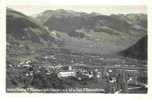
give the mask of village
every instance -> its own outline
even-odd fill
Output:
[[[78,54],[74,54],[67,51],[63,50],[65,52],[53,51],[46,52],[50,55],[43,55],[42,57],[38,58],[40,62],[35,62],[29,59],[20,63],[16,65],[8,64],[7,66],[10,70],[15,68],[17,70],[15,74],[18,72],[18,80],[12,80],[17,83],[20,83],[15,81],[20,81],[21,85],[21,88],[28,88],[32,87],[41,89],[45,88],[49,88],[60,89],[62,92],[62,89],[79,88],[98,88],[103,90],[101,91],[96,91],[94,92],[109,93],[118,93],[116,92],[125,93],[130,92],[134,89],[137,93],[136,89],[144,89],[141,91],[147,91],[147,78],[147,70],[144,64],[141,68],[141,66],[138,66],[138,63],[133,65],[128,60],[128,62],[119,58],[120,59],[114,58],[108,58],[98,55]],[[83,92],[85,91],[80,91]]]

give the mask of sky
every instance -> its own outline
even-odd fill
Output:
[[[119,3],[113,2],[107,2],[110,5],[102,5],[106,2],[103,2],[103,1],[107,1],[108,0],[103,0],[100,2],[94,2],[97,1],[97,0],[92,0],[93,2],[85,2],[81,2],[82,0],[79,3],[78,1],[80,0],[77,0],[77,2],[69,2],[73,0],[71,0],[68,2],[57,2],[58,0],[7,0],[7,7],[23,13],[27,15],[35,15],[40,13],[46,10],[54,10],[59,9],[72,10],[81,12],[85,12],[89,13],[94,12],[106,15],[115,14],[119,14],[136,13],[146,13],[146,6],[142,5],[144,3],[140,4],[137,3],[141,3],[140,2],[134,3],[123,3],[117,2]],[[136,1],[143,1],[141,0],[133,0]],[[66,1],[68,0],[59,0],[61,1]],[[121,1],[126,1],[124,0],[120,0]],[[119,1],[119,0],[115,0],[115,1]],[[56,2],[52,2],[52,1],[56,1]],[[98,0],[98,1],[101,1],[101,0]],[[138,4],[139,5],[134,5],[137,4]],[[127,0],[129,1],[131,0]],[[86,0],[83,0],[84,1]]]
[[[52,6],[53,5],[47,6],[40,6],[24,5],[14,5],[12,6],[8,6],[8,8],[11,8],[15,10],[23,13],[27,15],[31,15],[38,14],[46,10],[54,10],[59,9],[72,10],[80,12],[85,12],[90,13],[94,12],[106,15],[115,14],[120,14],[135,13],[146,13],[146,7],[144,6],[68,6],[70,5],[66,6],[61,5],[59,6],[60,5]]]

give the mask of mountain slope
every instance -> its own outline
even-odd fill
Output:
[[[147,59],[147,36],[145,36],[136,43],[132,46],[125,50],[120,53],[122,55],[128,57],[139,59]]]
[[[31,40],[33,42],[45,43],[50,41],[54,39],[53,38],[47,34],[50,34],[41,26],[35,22],[30,18],[18,12],[14,11],[10,9],[7,9],[7,35],[11,35],[12,36],[16,39],[21,40]]]
[[[36,22],[31,18],[23,14],[16,11],[12,10],[8,8],[7,11],[7,20],[6,18],[7,24],[7,57],[8,59],[6,60],[15,62],[20,61],[18,62],[23,61],[26,59],[30,59],[34,58],[39,55],[41,54],[37,53],[35,52],[38,52],[40,50],[44,50],[42,49],[47,48],[53,47],[53,45],[57,45],[56,42],[56,40],[51,36],[50,36],[48,31],[42,26]]]
[[[116,15],[110,15],[110,16],[93,13],[87,14],[89,13],[78,12],[67,10],[59,9],[61,10],[48,10],[42,13],[37,16],[37,20],[41,22],[50,33],[50,35],[54,34],[54,32],[56,32],[55,34],[59,33],[60,35],[59,39],[61,37],[64,42],[64,47],[69,49],[86,52],[93,53],[100,53],[102,54],[115,53],[126,49],[138,41],[139,39],[147,34],[147,16],[143,14],[132,14],[122,15],[124,14]],[[60,33],[64,33],[65,34],[60,34]]]

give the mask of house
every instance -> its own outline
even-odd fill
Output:
[[[60,72],[57,74],[58,78],[65,78],[72,77],[76,77],[76,72],[74,71],[63,71],[61,72]]]

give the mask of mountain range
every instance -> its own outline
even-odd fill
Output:
[[[69,10],[62,10],[64,9],[56,10],[47,10],[35,16],[37,17],[27,16],[21,13],[8,8],[7,11],[7,50],[9,60],[13,55],[18,59],[27,59],[24,55],[35,55],[33,57],[38,56],[37,51],[45,49],[58,48],[58,49],[63,48],[70,50],[74,52],[83,52],[99,54],[121,54],[124,56],[129,55],[133,55],[138,57],[142,52],[145,56],[147,53],[145,49],[147,42],[141,41],[147,34],[147,15],[143,14],[130,14],[122,15],[124,14],[114,15],[103,15],[96,13],[91,13],[77,12]],[[146,53],[143,53],[143,47],[144,49]],[[133,54],[138,51],[138,54]],[[27,57],[31,58],[31,56]],[[142,46],[135,46],[140,45]]]
[[[136,43],[136,42],[147,34],[147,16],[144,14],[130,14],[122,15],[124,14],[114,15],[102,15],[97,13],[93,13],[75,12],[75,11],[59,9],[60,10],[51,10],[45,11],[37,15],[36,19],[51,33],[49,34],[53,36],[57,39],[64,41],[64,48],[72,49],[72,50],[84,52],[95,53],[105,54],[114,53],[124,50]]]

